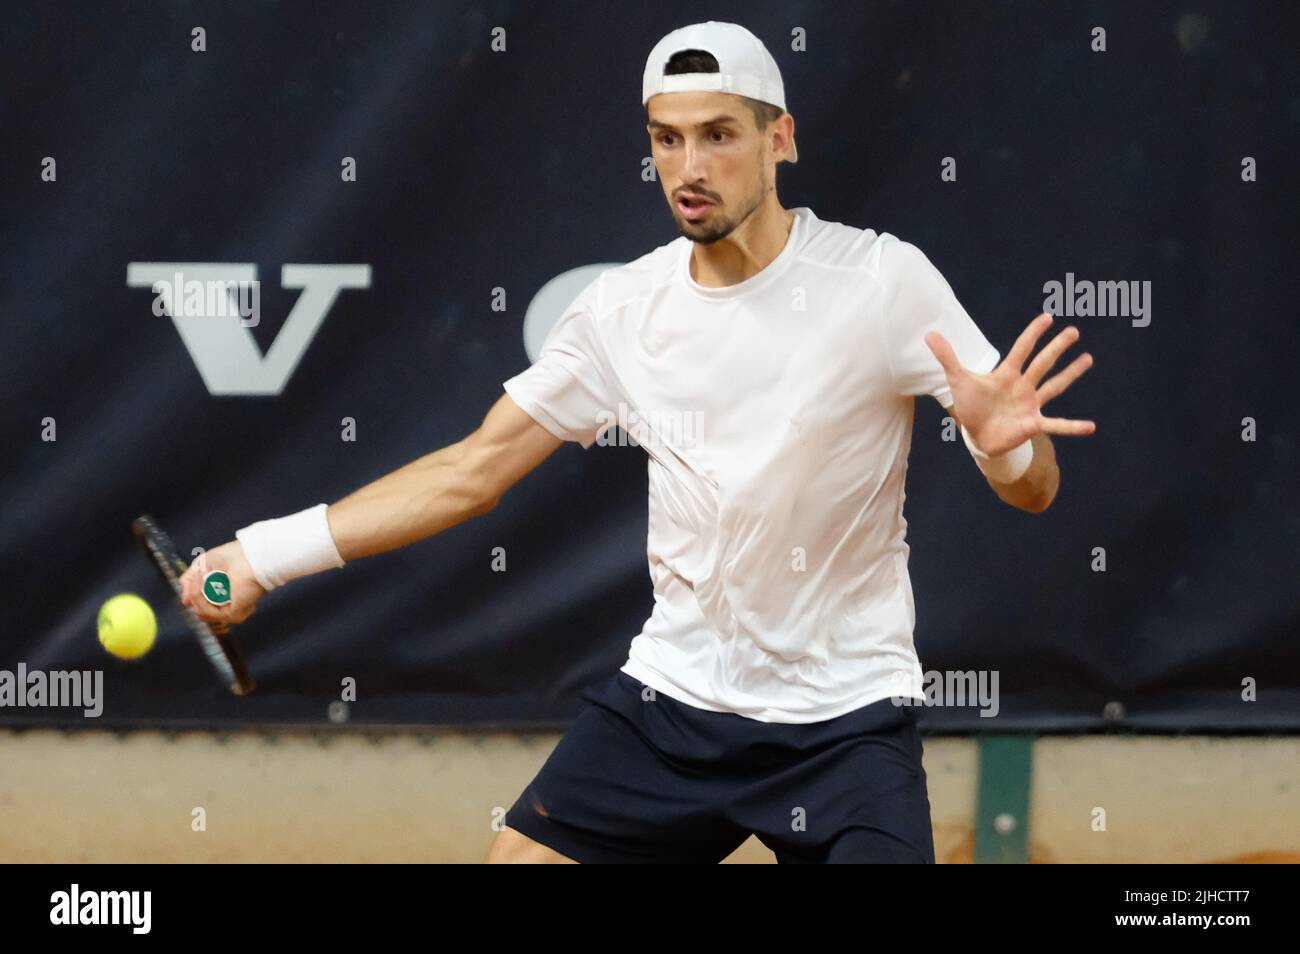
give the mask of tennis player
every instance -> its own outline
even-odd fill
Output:
[[[198,590],[199,569],[186,573],[186,601],[208,620],[242,622],[265,593],[295,578],[422,540],[494,507],[507,490],[568,440],[588,448],[619,418],[648,453],[648,553],[654,608],[614,678],[584,692],[585,708],[506,816],[488,861],[718,862],[754,834],[783,862],[931,862],[935,859],[916,708],[900,701],[923,698],[902,508],[915,396],[931,395],[945,407],[998,498],[1015,507],[1041,513],[1056,496],[1059,476],[1050,435],[1090,435],[1093,422],[1044,417],[1042,406],[1066,390],[1092,363],[1087,353],[1046,377],[1079,334],[1069,327],[1030,357],[1052,319],[1044,313],[1028,324],[1003,360],[965,311],[942,276],[918,248],[892,235],[821,220],[808,208],[783,209],[775,189],[776,164],[798,159],[779,68],[759,39],[739,25],[710,21],[675,30],[653,47],[642,80],[652,155],[681,237],[594,279],[562,315],[533,366],[504,382],[504,393],[475,432],[358,490],[343,500],[247,527],[208,555],[207,566],[229,572],[234,600],[224,607],[208,605]]]

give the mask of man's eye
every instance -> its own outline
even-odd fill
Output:
[[[664,136],[660,136],[658,140],[660,144],[666,146],[671,144],[666,141],[673,137],[666,135],[662,135]]]
[[[723,131],[715,131],[713,135],[719,136],[725,138],[727,135],[727,133]]]

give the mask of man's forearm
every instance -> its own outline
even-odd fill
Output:
[[[327,513],[331,534],[341,557],[346,561],[399,548],[431,536],[491,509],[497,502],[486,497],[480,484],[472,478],[465,464],[468,450],[464,442],[458,442],[414,461],[359,489],[328,508]]]
[[[1000,499],[1012,506],[1034,513],[1042,512],[1051,504],[1058,490],[1060,476],[1051,439],[1045,434],[1040,433],[1032,436],[1033,457],[1029,467],[1021,477],[1010,483],[999,483],[990,479],[989,483]]]

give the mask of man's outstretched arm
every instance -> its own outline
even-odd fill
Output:
[[[402,547],[436,534],[494,508],[504,493],[564,443],[523,412],[507,394],[492,407],[480,427],[461,441],[420,458],[363,487],[327,508],[330,531],[344,562]]]
[[[306,524],[305,536],[316,533],[315,547],[332,545],[343,562],[407,546],[493,509],[504,493],[563,444],[505,395],[495,403],[480,426],[463,440],[420,458],[376,480],[325,509],[326,520],[313,528],[306,512],[291,519]],[[184,602],[209,622],[244,622],[266,591],[239,540],[211,549],[183,575]],[[212,606],[198,593],[204,571],[224,569],[231,577],[232,602],[222,607]],[[294,542],[272,540],[273,549],[283,550]]]

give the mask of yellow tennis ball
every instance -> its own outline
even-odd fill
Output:
[[[98,614],[98,626],[99,640],[108,652],[122,659],[136,659],[147,653],[154,643],[157,631],[155,615],[147,602],[136,594],[124,593],[113,597],[104,603]]]

